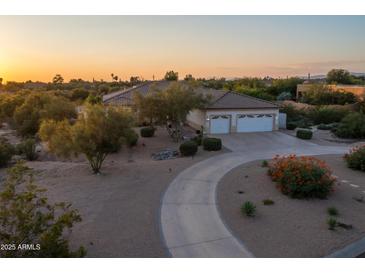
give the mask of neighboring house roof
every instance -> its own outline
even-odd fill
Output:
[[[278,108],[279,106],[271,102],[260,99],[246,95],[230,91],[218,90],[202,87],[197,87],[193,90],[199,94],[210,96],[211,102],[205,109],[245,109],[268,108]],[[171,83],[167,81],[161,81],[153,82],[151,81],[132,88],[112,93],[104,96],[103,98],[103,102],[109,104],[117,104],[127,106],[133,105],[133,94],[138,92],[144,96],[151,92],[154,90],[163,90],[167,88]]]

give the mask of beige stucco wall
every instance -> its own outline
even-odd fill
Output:
[[[192,127],[196,129],[200,129],[202,125],[203,127],[205,123],[205,110],[201,110],[195,109],[197,110],[190,111],[188,115],[187,116],[187,123]]]
[[[238,114],[274,114],[274,123],[273,127],[275,131],[279,129],[279,109],[248,109],[244,110],[240,109],[217,109],[215,110],[206,110],[208,111],[200,110],[195,110],[190,112],[187,116],[187,123],[191,126],[196,129],[200,129],[201,125],[203,125],[205,132],[208,133],[210,132],[210,117],[216,115],[228,115],[232,118],[230,120],[231,122],[231,132],[236,132],[236,127],[237,123],[236,119]]]

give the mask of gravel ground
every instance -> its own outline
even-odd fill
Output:
[[[28,162],[28,165],[38,171],[38,183],[48,189],[47,195],[51,201],[65,201],[70,202],[80,211],[83,221],[74,227],[71,240],[72,247],[82,245],[88,250],[87,257],[164,257],[168,256],[161,236],[159,211],[161,198],[168,185],[179,172],[199,161],[226,151],[216,152],[207,152],[200,149],[195,158],[187,157],[161,161],[153,161],[150,157],[152,153],[165,148],[177,148],[177,144],[173,143],[167,135],[165,129],[159,129],[156,133],[156,137],[150,138],[140,138],[138,146],[131,151],[125,150],[119,153],[108,156],[102,170],[102,175],[93,175],[87,163],[83,160],[78,159],[74,161],[40,161]],[[4,168],[0,173],[4,174]]]
[[[224,176],[218,185],[217,200],[222,218],[237,237],[242,240],[251,252],[257,257],[323,257],[365,236],[365,197],[363,202],[355,201],[365,196],[365,173],[348,169],[340,155],[326,155],[317,157],[325,160],[338,178],[335,191],[327,200],[305,200],[291,199],[279,192],[266,174],[267,168],[261,167],[261,160],[239,166]],[[329,231],[326,222],[328,217],[327,208],[335,205],[341,215],[337,219],[344,223],[353,225],[353,229],[347,230],[340,228],[335,231]],[[257,214],[253,218],[241,216],[240,207],[246,201],[253,201],[257,207]],[[270,199],[274,201],[274,205],[266,206],[262,204],[262,199]]]
[[[320,145],[327,146],[346,146],[350,144],[352,145],[356,145],[365,144],[365,140],[357,139],[345,139],[336,137],[330,130],[323,130],[315,129],[313,132],[313,138],[307,141]],[[287,134],[295,137],[296,135],[296,130],[291,130],[281,129],[280,131]]]

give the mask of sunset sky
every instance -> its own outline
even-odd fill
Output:
[[[150,80],[154,74],[157,79],[162,78],[166,70],[176,70],[182,78],[189,72],[196,77],[214,77],[270,76],[281,77],[312,74],[323,74],[332,68],[344,68],[354,72],[365,72],[365,16],[244,16],[16,16],[0,16],[0,76],[6,81],[12,80],[19,81],[33,80],[50,81],[55,74],[59,73],[67,80],[74,78],[110,80],[111,72],[125,80],[138,75]]]

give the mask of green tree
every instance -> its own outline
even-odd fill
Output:
[[[141,78],[138,76],[131,76],[130,79],[130,84],[133,85],[131,86],[136,85],[142,82]]]
[[[110,87],[106,84],[101,84],[100,86],[99,84],[98,90],[101,94],[105,94],[109,93],[110,89]]]
[[[170,135],[176,143],[182,139],[182,126],[186,119],[187,114],[194,109],[201,108],[208,102],[210,98],[194,92],[190,85],[185,85],[178,83],[173,83],[165,90],[161,91],[156,89],[150,93],[153,95],[138,98],[139,101],[136,106],[140,117],[148,119],[152,123],[156,121],[161,124],[165,124]],[[147,110],[142,108],[147,107]]]
[[[18,163],[8,170],[8,174],[0,193],[0,242],[12,244],[15,246],[15,250],[0,250],[0,257],[82,257],[86,255],[85,249],[80,247],[74,251],[70,250],[68,241],[66,237],[71,231],[74,224],[81,221],[81,217],[77,210],[71,208],[71,204],[62,203],[50,204],[44,194],[45,190],[38,187],[34,181],[34,176],[33,171],[22,163]],[[21,249],[23,244],[34,244],[35,250]]]
[[[0,94],[0,122],[10,122],[12,123],[13,116],[16,108],[24,103],[25,99],[29,93],[28,91],[21,91],[16,93],[8,94],[6,93]]]
[[[344,91],[336,90],[332,90],[331,87],[323,84],[313,84],[308,91],[304,93],[301,99],[302,102],[315,105],[339,105],[352,104],[358,101],[358,99],[353,93]]]
[[[108,154],[119,151],[127,136],[129,136],[133,120],[129,113],[114,107],[105,107],[101,105],[88,105],[84,113],[80,114],[75,124],[71,125],[67,120],[61,121],[47,120],[42,122],[39,133],[42,140],[48,143],[49,150],[57,155],[68,158],[74,155],[83,154],[87,159],[94,173],[99,173],[103,163]]]
[[[148,93],[145,97],[139,93],[135,93],[133,97],[134,104],[134,111],[137,113],[138,121],[141,125],[143,122],[147,122],[151,127],[155,127],[155,125],[160,124],[161,108],[164,104],[163,99],[162,97],[152,93]]]
[[[101,104],[103,103],[103,99],[102,96],[97,95],[93,94],[91,94],[87,97],[86,101],[88,104],[93,105],[97,104]]]
[[[191,75],[193,74],[187,74],[184,79],[186,81],[192,81],[196,79]]]
[[[62,84],[64,82],[64,78],[59,74],[57,74],[53,77],[52,82],[54,84]]]
[[[0,136],[0,167],[3,167],[7,165],[10,161],[15,151],[14,147],[7,141],[8,140]]]
[[[164,77],[165,80],[170,81],[177,81],[178,79],[178,72],[174,72],[173,70],[171,71],[166,72],[165,76]]]
[[[38,131],[40,123],[44,119],[51,119],[59,121],[65,119],[69,119],[76,118],[77,114],[76,113],[75,105],[63,97],[46,94],[35,93],[37,94],[31,94],[27,96],[23,104],[16,108],[13,116],[17,132],[22,136],[34,136]]]
[[[72,91],[71,99],[74,101],[80,100],[83,101],[89,96],[90,92],[84,88],[76,88],[72,90]]]
[[[352,84],[353,80],[351,75],[349,72],[349,71],[342,69],[332,69],[327,73],[326,82],[330,84]]]

